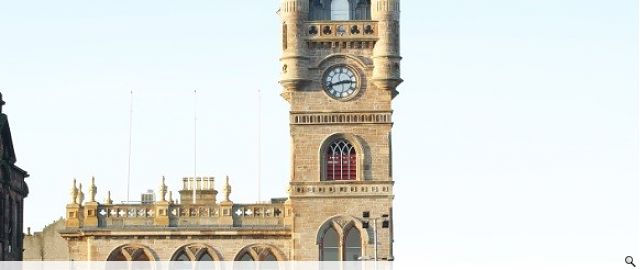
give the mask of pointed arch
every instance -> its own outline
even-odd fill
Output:
[[[146,246],[137,244],[128,244],[117,247],[111,251],[108,257],[107,256],[107,261],[157,261],[157,256],[153,250]]]
[[[331,261],[335,260],[344,261],[356,260],[361,257],[365,246],[370,243],[368,230],[362,227],[362,221],[352,216],[342,215],[337,215],[326,220],[318,229],[316,243],[319,248],[319,261]],[[338,243],[337,248],[326,244]],[[334,237],[333,231],[338,240],[331,239]]]
[[[277,261],[285,261],[288,259],[283,252],[275,246],[266,244],[254,244],[243,247],[237,254],[234,259],[234,261],[248,261],[249,257],[251,260],[249,261],[266,261],[275,259]]]
[[[178,261],[186,259],[190,261],[222,261],[223,258],[219,250],[215,248],[205,244],[194,243],[192,244],[188,244],[180,247],[175,251],[171,258],[171,261]]]

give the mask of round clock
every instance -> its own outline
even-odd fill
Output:
[[[345,99],[353,96],[356,92],[358,83],[358,79],[356,73],[350,68],[346,66],[335,66],[326,71],[323,78],[323,84],[326,92],[332,97],[338,99]]]

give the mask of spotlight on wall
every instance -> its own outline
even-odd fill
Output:
[[[367,221],[363,221],[362,224],[362,228],[366,229],[369,228],[369,222]]]

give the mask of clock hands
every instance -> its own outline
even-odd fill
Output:
[[[353,83],[353,81],[351,80],[343,80],[341,81],[340,81],[336,83],[331,83],[328,85],[326,86],[328,87],[332,87],[337,85],[349,83]]]

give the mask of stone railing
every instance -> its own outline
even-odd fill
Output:
[[[225,212],[220,204],[213,205],[207,204],[186,205],[174,204],[168,206],[169,226],[173,227],[188,226],[232,226],[236,227],[243,226],[257,226],[266,225],[275,226],[284,225],[284,204],[275,204],[266,203],[264,204],[234,204],[229,206]],[[112,205],[98,205],[98,227],[125,226],[154,226],[155,211],[154,204],[114,204]]]
[[[300,125],[329,124],[342,124],[346,123],[351,124],[374,123],[392,123],[392,112],[361,112],[339,113],[294,113],[296,112],[290,114],[290,123]]]
[[[234,223],[234,226],[247,226],[270,225],[274,226],[279,225],[284,225],[285,208],[283,204],[239,204],[233,206],[232,210]]]
[[[393,182],[383,181],[328,181],[324,182],[291,182],[290,197],[323,197],[346,196],[393,196]]]
[[[307,37],[311,40],[322,39],[377,39],[378,35],[377,36],[378,27],[377,22],[373,21],[321,21],[317,22],[311,22],[305,23]]]
[[[99,205],[97,213],[98,219],[98,223],[100,227],[130,225],[134,226],[139,225],[152,225],[155,214],[155,209],[153,204],[114,204],[112,205]]]

